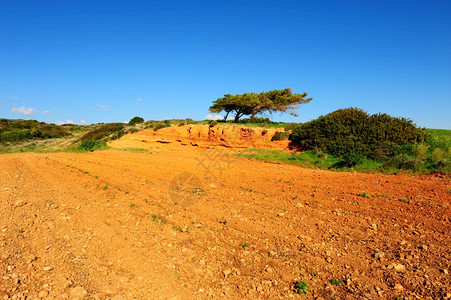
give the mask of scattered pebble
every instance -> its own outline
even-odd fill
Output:
[[[82,300],[86,299],[87,295],[87,291],[82,287],[76,287],[72,289],[70,293],[71,293],[71,298],[73,299]]]
[[[422,245],[418,248],[422,250],[427,250],[428,248],[428,246],[426,245]]]
[[[40,298],[44,298],[48,296],[48,291],[41,291],[40,293],[39,291],[38,297]]]

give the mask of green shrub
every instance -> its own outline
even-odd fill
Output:
[[[159,131],[158,130],[163,128],[168,127],[165,123],[158,123],[154,126],[153,130],[155,131]]]
[[[188,118],[182,121],[178,124],[179,128],[181,126],[193,124],[199,124],[200,122],[192,120],[193,119]]]
[[[406,144],[414,144],[419,142],[423,142],[427,135],[425,130],[417,128],[412,121],[404,118],[398,118],[392,117],[386,114],[378,114],[370,115],[358,108],[348,108],[335,111],[325,116],[321,116],[317,119],[303,124],[296,128],[294,128],[290,138],[292,146],[305,150],[310,149],[320,149],[336,156],[342,156],[348,153],[353,152],[358,153],[366,157],[376,159],[382,159],[399,150],[400,146]]]
[[[130,128],[128,131],[128,133],[133,133],[138,132],[138,129],[134,128]]]
[[[410,156],[415,154],[414,153],[414,152],[417,146],[418,145],[412,144],[404,144],[397,148],[392,154],[394,154],[391,156],[395,156],[401,154],[405,154]]]
[[[449,161],[445,160],[440,160],[436,162],[435,162],[433,166],[436,169],[443,169],[451,167],[451,163]]]
[[[209,126],[209,127],[213,127],[219,124],[217,121],[210,121]]]
[[[294,289],[295,293],[302,295],[303,294],[307,294],[308,292],[308,283],[306,281],[302,280],[301,280],[297,282],[296,281]]]
[[[120,131],[124,128],[124,124],[122,123],[108,123],[110,124],[105,124],[96,129],[85,134],[81,139],[81,141],[90,140],[107,140],[109,136],[111,139],[114,135],[114,134]]]
[[[39,122],[34,120],[18,120],[0,119],[0,143],[12,143],[19,142],[27,140],[36,139],[59,138],[72,135],[69,130],[77,125],[70,125],[70,127],[59,126],[54,124],[47,124],[43,122]]]
[[[271,139],[271,141],[276,141],[287,140],[290,134],[289,132],[284,132],[276,131],[274,135]]]
[[[426,156],[427,152],[429,148],[430,147],[424,144],[420,144],[415,148],[414,149],[414,154],[417,159],[424,159]]]
[[[351,168],[363,162],[364,156],[358,153],[354,152],[349,152],[342,156],[342,163],[344,167],[347,167]]]
[[[115,140],[120,138],[121,137],[126,134],[125,130],[123,129],[120,130],[115,132],[111,135],[110,140]]]
[[[428,131],[429,135],[427,141],[426,139],[426,143],[429,147],[429,151],[432,152],[437,148],[443,149],[445,152],[445,156],[446,156],[450,159],[451,157],[446,155],[451,155],[451,130],[432,129],[428,129]]]
[[[415,170],[413,171],[419,170],[422,165],[423,164],[421,160],[417,159],[413,159],[407,155],[405,154],[401,154],[396,156],[395,156],[388,159],[384,162],[382,166],[383,168],[392,169],[394,169]]]
[[[140,117],[136,116],[130,120],[128,124],[128,125],[132,126],[139,123],[143,123],[144,121],[144,119]]]
[[[341,286],[342,283],[341,282],[339,279],[333,278],[334,279],[330,279],[332,280],[330,281],[332,285]]]
[[[194,124],[198,124],[199,123],[198,121],[194,121],[193,119],[188,118],[186,119],[185,120],[186,125]]]
[[[327,153],[320,150],[314,150],[314,152],[318,158],[323,159],[324,159],[324,160],[328,158],[328,154]]]
[[[301,124],[297,123],[289,123],[285,126],[284,130],[287,131],[293,131],[298,128]]]
[[[251,120],[250,118],[247,118],[240,120],[240,123],[272,123],[272,122],[269,118],[255,117]]]
[[[84,140],[77,149],[87,151],[92,151],[100,149],[105,146],[98,141],[94,140]]]
[[[421,167],[422,163],[422,161],[417,159],[410,159],[401,163],[399,167],[401,169],[408,170],[412,170],[416,171],[417,170]]]
[[[408,155],[404,154],[399,154],[399,155],[391,157],[384,162],[382,167],[384,168],[391,169],[399,169],[403,164],[411,159]]]
[[[435,148],[432,152],[431,154],[431,158],[434,163],[436,163],[441,160],[444,156],[445,152],[443,149],[439,148]]]

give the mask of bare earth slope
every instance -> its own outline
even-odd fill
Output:
[[[451,245],[450,226],[450,179],[443,176],[416,176],[345,173],[309,169],[288,165],[271,164],[219,155],[215,150],[174,144],[146,153],[112,150],[89,153],[14,154],[0,155],[0,299],[89,299],[204,299],[221,297],[235,299],[251,298],[274,299],[291,297],[307,299],[393,299],[398,296],[408,299],[431,299],[450,298]],[[302,279],[308,283],[310,292],[302,297],[293,292],[293,283]],[[129,147],[130,135],[115,146]],[[332,279],[340,280],[341,285],[330,284]]]
[[[135,147],[155,150],[164,149],[184,149],[180,146],[190,147],[207,148],[227,148],[235,150],[240,150],[253,147],[276,149],[284,149],[288,147],[289,140],[271,142],[271,139],[274,135],[276,131],[284,131],[284,128],[267,128],[245,127],[237,125],[217,125],[213,127],[206,125],[186,125],[184,126],[174,126],[165,128],[155,131],[152,129],[143,130],[133,134],[127,135],[118,140],[114,141],[109,144],[112,148]]]

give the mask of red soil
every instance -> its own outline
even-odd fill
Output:
[[[449,177],[440,175],[422,176],[367,174],[308,169],[290,165],[265,163],[227,156],[228,148],[199,149],[233,141],[234,148],[247,144],[229,134],[242,131],[238,128],[223,132],[218,128],[211,139],[208,127],[187,132],[185,127],[162,129],[156,133],[145,131],[126,136],[111,145],[118,148],[145,146],[152,151],[143,153],[109,150],[82,154],[68,153],[35,154],[31,153],[0,155],[0,299],[85,299],[89,296],[98,299],[203,299],[221,297],[233,299],[284,299],[290,297],[309,299],[393,299],[400,295],[405,299],[438,299],[451,298],[450,275],[451,270],[450,199],[451,182]],[[293,293],[294,281],[305,280],[309,286],[309,294],[302,296]],[[271,135],[252,140],[252,145],[265,146]],[[340,280],[340,286],[331,283],[332,278]],[[253,129],[258,137],[263,129]],[[163,144],[157,140],[171,141]],[[192,142],[199,146],[187,146]]]

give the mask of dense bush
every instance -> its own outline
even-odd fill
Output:
[[[360,154],[355,152],[351,152],[347,153],[342,156],[342,160],[341,164],[345,167],[351,168],[362,163],[364,158],[363,155]]]
[[[274,135],[271,139],[271,141],[276,141],[287,140],[290,134],[289,132],[284,132],[276,131]]]
[[[124,128],[124,124],[122,123],[107,123],[109,124],[105,124],[98,128],[85,134],[81,139],[82,141],[89,140],[106,140],[104,139],[112,138],[119,135],[119,132]]]
[[[420,167],[421,167],[423,163],[421,160],[415,159],[410,159],[400,164],[399,169],[410,170],[418,171]]]
[[[400,118],[392,117],[386,114],[378,114],[370,115],[358,108],[349,108],[335,111],[325,116],[320,116],[318,119],[305,123],[294,129],[290,137],[293,146],[303,149],[316,149],[323,150],[336,156],[342,156],[348,153],[354,152],[363,156],[375,159],[382,159],[398,151],[401,146],[405,144],[412,144],[423,142],[427,135],[425,130],[417,128],[412,121],[404,118]]]
[[[213,127],[219,124],[218,121],[210,121],[209,123],[209,127]]]
[[[132,126],[139,123],[143,123],[144,121],[144,119],[140,117],[136,116],[130,120],[128,124],[128,125]]]
[[[120,130],[115,132],[108,138],[111,140],[115,140],[120,138],[127,133],[126,132],[124,129],[122,129]]]
[[[382,167],[386,169],[403,169],[418,170],[422,164],[422,162],[421,161],[417,159],[413,159],[409,156],[405,154],[399,154],[388,159],[383,163]]]
[[[239,121],[241,123],[272,123],[272,121],[268,118],[259,117],[255,117],[251,119],[250,118],[246,118]]]
[[[181,126],[193,124],[197,124],[201,123],[199,121],[195,121],[189,118],[188,118],[184,120],[180,120],[182,121],[178,120],[181,122],[177,125],[180,127]]]
[[[438,160],[440,161],[435,162],[433,166],[435,168],[441,170],[441,169],[450,168],[451,166],[451,162],[450,162],[446,160]]]
[[[184,121],[186,125],[195,124],[199,124],[199,122],[189,118],[186,118],[188,119],[184,119],[186,120]]]
[[[293,131],[298,128],[301,124],[297,123],[289,123],[285,126],[284,130],[285,128],[285,131]]]
[[[159,122],[161,123],[157,123],[154,127],[153,130],[155,131],[159,131],[157,130],[167,127],[171,126],[170,125],[163,122]]]
[[[424,144],[418,144],[413,150],[413,152],[416,158],[418,159],[422,159],[426,158],[428,150],[429,150],[429,146],[428,146]]]
[[[67,128],[53,124],[47,124],[43,122],[39,122],[34,120],[18,120],[0,119],[0,143],[11,142],[17,142],[34,139],[58,138],[72,135],[69,130],[73,127],[78,127],[75,125],[71,125],[71,127]]]
[[[77,149],[87,151],[93,151],[102,148],[103,146],[99,141],[95,140],[84,140]]]

